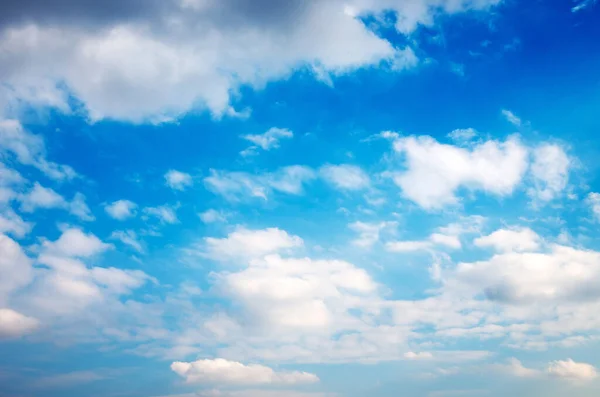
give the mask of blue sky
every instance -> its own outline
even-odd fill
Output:
[[[0,397],[174,397],[549,396],[592,397],[600,393],[600,240],[597,233],[600,217],[598,110],[600,103],[600,10],[595,1],[421,0],[227,1],[194,0],[89,2],[56,0],[9,3],[0,21]]]

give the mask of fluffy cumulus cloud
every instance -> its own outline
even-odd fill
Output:
[[[428,136],[398,138],[394,142],[394,150],[404,158],[406,170],[393,175],[394,182],[402,189],[403,196],[427,209],[438,209],[446,205],[458,203],[457,190],[461,188],[489,193],[500,196],[511,194],[520,182],[528,167],[528,150],[515,138],[510,138],[504,142],[496,141],[489,141],[478,144],[469,149],[440,143]]]
[[[360,309],[362,303],[360,297],[375,293],[378,287],[367,272],[343,261],[313,260],[309,258],[283,258],[278,255],[269,255],[263,258],[251,261],[243,270],[231,273],[221,273],[216,280],[221,290],[243,306],[250,320],[263,332],[277,334],[281,333],[314,332],[319,333],[328,329],[342,329],[352,324],[353,320],[351,309]]]
[[[501,250],[509,249],[484,261],[459,264],[447,286],[473,295],[484,294],[489,300],[513,304],[530,305],[539,302],[554,302],[558,304],[570,302],[583,302],[600,299],[600,290],[595,286],[600,276],[600,268],[598,264],[600,254],[593,251],[586,251],[559,245],[552,245],[547,252],[536,252],[537,246],[529,246],[530,250],[523,249],[524,252],[515,252],[509,243],[503,242],[500,246]],[[526,247],[518,246],[519,250]]]
[[[193,184],[192,175],[180,171],[174,170],[169,170],[164,176],[166,185],[173,189],[182,191],[189,187]]]
[[[548,373],[552,376],[562,379],[574,382],[587,382],[597,378],[598,374],[596,368],[590,364],[574,362],[571,358],[563,361],[559,360],[551,362],[548,367]]]
[[[124,220],[135,216],[136,214],[137,204],[129,200],[119,200],[109,204],[105,206],[105,210],[108,215],[113,218],[119,220]]]
[[[531,182],[527,192],[534,202],[544,203],[556,198],[567,188],[572,162],[566,153],[564,148],[558,145],[545,143],[533,148],[525,146],[517,136],[512,136],[503,142],[495,140],[481,141],[468,146],[443,144],[427,136],[417,136],[401,137],[397,135],[387,135],[393,142],[394,151],[401,157],[406,170],[390,173],[394,181],[402,190],[404,197],[427,209],[440,209],[460,202],[457,192],[465,190],[490,194],[500,197],[512,195],[528,175]],[[455,131],[449,135],[460,141],[459,133]]]
[[[291,384],[314,383],[320,381],[316,375],[310,373],[293,371],[291,372],[278,372],[268,367],[261,365],[245,365],[241,363],[218,358],[211,360],[200,360],[193,362],[176,362],[172,363],[171,368],[174,372],[183,377],[187,383],[206,383],[227,384],[250,385],[281,384]]]
[[[411,33],[421,24],[432,25],[436,15],[458,13],[470,10],[487,10],[500,0],[464,1],[421,1],[413,4],[401,1],[369,0],[306,2],[296,0],[268,8],[260,2],[240,0],[230,3],[207,1],[169,1],[142,6],[137,0],[126,0],[122,5],[110,7],[99,13],[76,2],[56,2],[56,6],[29,2],[22,6],[11,6],[0,29],[0,49],[5,101],[13,103],[34,97],[39,104],[53,106],[64,111],[69,111],[68,92],[73,94],[83,102],[93,120],[108,118],[137,121],[166,121],[195,107],[206,107],[216,114],[237,114],[230,106],[230,93],[242,84],[259,87],[271,80],[282,78],[299,68],[307,67],[321,76],[335,75],[366,66],[385,63],[393,70],[415,65],[415,55],[409,47],[398,49],[368,28],[358,17],[390,10],[398,14],[396,29],[403,33]],[[68,93],[59,84],[64,83]]]
[[[514,251],[518,252],[529,251],[536,251],[540,245],[541,239],[535,232],[528,228],[514,228],[512,229],[501,229],[494,232],[489,235],[480,237],[474,240],[474,244],[479,247],[490,247],[500,252],[507,252]]]
[[[85,310],[95,306],[95,323],[100,324],[105,316],[111,316],[121,310],[120,296],[127,295],[152,279],[142,271],[92,266],[86,265],[85,260],[92,260],[113,247],[103,242],[94,235],[75,228],[66,228],[56,241],[43,241],[35,258],[28,257],[18,243],[6,236],[0,236],[0,267],[4,276],[0,283],[0,307],[4,305],[0,317],[0,326],[2,337],[14,337],[33,332],[40,327],[59,326],[67,323],[74,333],[79,322],[85,322]],[[20,308],[18,312],[9,306]]]
[[[0,309],[0,340],[5,339],[19,337],[35,330],[39,324],[36,319],[29,317],[10,309]]]
[[[300,237],[289,235],[286,231],[276,228],[270,228],[262,230],[249,230],[239,226],[235,231],[231,232],[226,238],[218,238],[208,237],[204,239],[205,248],[204,253],[209,257],[222,260],[245,258],[254,258],[263,256],[267,254],[274,253],[303,246],[304,242]]]

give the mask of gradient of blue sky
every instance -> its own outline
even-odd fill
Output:
[[[593,397],[600,393],[600,254],[599,114],[600,102],[600,9],[595,1],[437,0],[209,1],[198,0],[106,1],[100,10],[94,2],[60,0],[32,1],[7,3],[0,27],[0,397],[73,396],[172,397],[549,396]]]

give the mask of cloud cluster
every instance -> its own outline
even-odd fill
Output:
[[[159,122],[171,119],[195,107],[207,108],[217,115],[238,113],[230,107],[232,95],[241,85],[260,87],[269,81],[285,77],[299,68],[308,68],[323,78],[366,66],[386,63],[392,70],[415,66],[416,57],[410,47],[397,49],[385,39],[375,34],[359,17],[367,15],[380,16],[384,10],[397,14],[396,29],[403,34],[411,34],[420,24],[432,25],[438,14],[453,14],[473,10],[487,10],[500,0],[466,1],[424,0],[414,3],[393,0],[311,1],[288,1],[275,6],[248,0],[226,2],[187,0],[171,0],[140,5],[139,0],[127,0],[118,5],[114,1],[100,11],[90,2],[62,1],[45,2],[28,1],[19,6],[11,6],[3,16],[4,25],[0,25],[0,59],[4,101],[14,107],[21,101],[34,100],[39,104],[70,111],[68,96],[70,92],[84,103],[92,120],[107,118],[138,122],[145,121]],[[67,93],[58,83],[66,85]]]
[[[515,136],[510,137],[504,142],[493,140],[476,143],[468,147],[457,146],[441,143],[428,136],[415,136],[401,137],[397,135],[389,135],[393,141],[393,149],[402,158],[405,170],[391,174],[396,185],[402,189],[402,195],[425,209],[434,210],[459,203],[458,192],[465,190],[473,192],[481,192],[501,197],[510,195],[519,187],[528,171],[533,184],[528,190],[528,194],[533,198],[543,202],[549,201],[561,194],[566,189],[571,165],[571,161],[561,146],[554,144],[542,144],[532,149],[528,148]]]

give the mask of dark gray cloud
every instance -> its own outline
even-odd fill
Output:
[[[121,21],[151,18],[173,9],[175,4],[169,0],[0,0],[0,27],[17,26],[26,23],[32,23],[46,25],[78,24],[96,26],[109,25]]]

